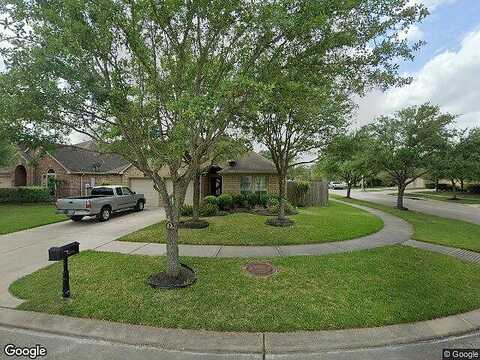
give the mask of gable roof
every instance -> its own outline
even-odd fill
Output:
[[[222,165],[222,170],[218,173],[225,174],[253,173],[260,174],[277,174],[277,170],[274,163],[253,151],[250,151],[240,158],[236,160],[227,162],[227,163]]]
[[[90,143],[88,147],[83,143],[84,146],[69,145],[56,145],[53,150],[48,151],[49,154],[70,172],[79,173],[100,173],[117,174],[130,164],[130,163],[121,156],[116,154],[106,154],[93,150]]]

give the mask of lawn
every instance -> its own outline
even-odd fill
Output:
[[[59,215],[55,214],[55,207],[50,204],[40,204],[37,203],[33,204],[0,204],[0,234],[5,234],[36,227],[47,224],[63,221],[67,219],[64,215]]]
[[[414,228],[414,235],[411,237],[416,240],[454,247],[473,251],[480,252],[480,225],[475,224],[459,220],[449,219],[409,210],[410,211],[399,210],[395,208],[366,201],[354,199],[348,199],[333,195],[333,197],[345,201],[378,209],[399,217],[412,224]]]
[[[70,270],[72,298],[69,302],[61,299],[62,264],[57,263],[14,282],[10,289],[14,295],[27,300],[19,309],[161,327],[217,330],[226,331],[282,331],[333,329],[377,326],[430,319],[473,310],[480,307],[480,266],[442,255],[404,246],[392,246],[377,249],[326,256],[287,257],[270,259],[280,271],[269,278],[254,278],[242,270],[248,259],[214,258],[181,258],[197,271],[198,281],[190,288],[175,290],[154,290],[147,285],[146,280],[150,273],[165,269],[165,257],[157,257],[86,251],[71,258]]]
[[[319,243],[345,240],[359,237],[379,231],[383,226],[383,221],[374,215],[353,207],[333,202],[327,207],[314,207],[301,209],[299,214],[290,217],[295,221],[294,226],[286,228],[273,227],[265,224],[266,216],[243,213],[237,213],[223,216],[208,218],[210,226],[204,229],[180,229],[180,244],[251,245],[278,245]],[[136,242],[156,242],[161,243],[165,242],[165,223],[161,222],[125,236],[118,240]]]
[[[426,191],[424,192],[420,192],[406,193],[405,196],[412,197],[416,197],[435,200],[463,204],[480,204],[480,195],[478,194],[469,193],[457,192],[457,199],[453,201],[454,192],[431,192]]]

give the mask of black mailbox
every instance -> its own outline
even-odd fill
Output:
[[[49,250],[49,261],[57,261],[64,260],[65,258],[75,254],[79,253],[79,242],[73,242],[69,244],[68,244],[58,247],[51,247]]]
[[[70,298],[69,272],[68,267],[68,258],[73,255],[79,253],[79,242],[73,242],[63,246],[57,247],[53,247],[49,248],[48,253],[49,257],[49,261],[63,261],[63,298]]]

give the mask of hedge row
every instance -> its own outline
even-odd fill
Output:
[[[15,188],[0,188],[0,203],[28,203],[43,202],[47,202],[52,200],[48,189],[43,187],[17,187]]]

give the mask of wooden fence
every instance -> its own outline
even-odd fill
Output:
[[[287,198],[289,202],[296,206],[328,206],[328,183],[325,181],[312,181],[308,183],[308,190],[305,192],[300,191],[301,187],[296,182],[292,181],[287,181]]]

